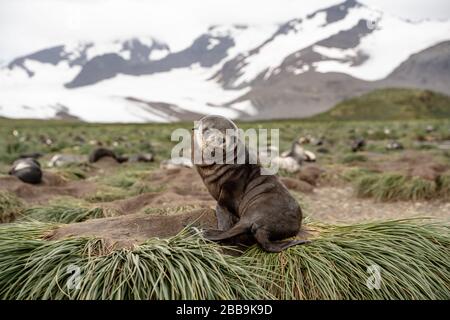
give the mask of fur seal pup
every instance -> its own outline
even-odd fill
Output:
[[[48,164],[49,167],[61,167],[74,164],[80,164],[86,162],[87,158],[85,156],[75,155],[55,154],[51,159]]]
[[[315,162],[316,160],[316,156],[313,152],[306,150],[303,148],[301,143],[297,141],[294,141],[291,147],[291,150],[283,153],[282,156],[294,158],[298,163],[300,166],[304,162]]]
[[[389,142],[386,146],[386,150],[402,150],[404,149],[403,145],[400,142],[393,140]]]
[[[219,138],[210,132],[220,132],[224,137],[228,129],[239,129],[232,121],[224,117],[218,116],[206,116],[197,122],[197,126],[194,130],[192,142],[192,152],[195,166],[209,192],[217,202],[216,213],[218,224],[218,230],[206,230],[204,234],[207,239],[214,241],[236,240],[247,239],[257,243],[267,252],[279,252],[290,247],[309,242],[304,240],[285,240],[298,234],[301,226],[302,212],[296,200],[292,196],[276,175],[262,175],[260,164],[251,164],[249,160],[250,156],[249,151],[238,138],[237,143],[241,143],[241,148],[236,147],[233,152],[235,156],[232,164],[223,163],[199,161],[194,157],[195,148],[202,153],[206,150],[221,148],[228,151],[225,139]],[[238,150],[245,153],[245,164],[236,163]]]
[[[34,184],[39,184],[42,180],[42,172],[40,164],[36,159],[32,158],[23,158],[15,161],[12,166],[11,170],[9,171],[9,175],[15,176],[25,183]]]
[[[192,161],[190,158],[178,157],[179,158],[174,158],[166,160],[164,160],[160,163],[160,167],[161,169],[170,170],[181,168],[192,168],[193,166]]]
[[[285,170],[290,173],[294,173],[298,172],[301,168],[301,164],[294,158],[290,156],[279,156],[272,159],[271,163],[277,166],[281,169]]]

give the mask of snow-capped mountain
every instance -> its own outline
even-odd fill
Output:
[[[16,118],[76,118],[86,121],[111,122],[163,122],[192,119],[208,113],[220,114],[233,118],[253,119],[297,117],[307,116],[326,110],[342,99],[384,86],[411,86],[428,88],[450,94],[449,75],[450,41],[450,21],[431,21],[409,22],[370,8],[352,0],[310,13],[279,25],[231,25],[213,26],[193,40],[189,46],[181,50],[172,51],[169,44],[150,36],[119,40],[107,43],[91,42],[68,44],[52,47],[15,59],[0,69],[0,116]]]

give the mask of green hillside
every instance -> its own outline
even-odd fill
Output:
[[[314,119],[328,120],[404,120],[417,119],[440,118],[450,118],[450,97],[445,95],[427,90],[409,89],[380,89],[360,96],[343,101],[330,110],[314,117]]]

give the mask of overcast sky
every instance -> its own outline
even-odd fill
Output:
[[[201,33],[210,25],[217,24],[237,23],[256,24],[281,23],[285,21],[343,1],[335,0],[0,0],[0,62],[50,46],[72,41],[85,40],[109,40],[137,36],[154,36],[168,42],[172,49],[176,50],[188,45],[194,37]],[[433,19],[450,19],[450,0],[360,0],[360,2],[394,15],[410,20]]]

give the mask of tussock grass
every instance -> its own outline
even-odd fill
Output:
[[[145,193],[162,192],[166,190],[168,186],[162,185],[153,185],[153,184],[142,181],[137,181],[129,190],[131,196],[139,195]]]
[[[0,191],[0,223],[5,223],[9,222],[14,221],[23,209],[24,205],[22,201],[13,194],[8,192]]]
[[[84,221],[88,219],[93,219],[100,218],[108,216],[107,212],[104,208],[96,207],[77,207],[58,205],[54,205],[52,206],[48,206],[34,207],[24,210],[23,215],[25,220],[35,220],[43,222],[74,223]]]
[[[122,174],[118,175],[107,176],[102,179],[104,184],[108,186],[125,189],[129,188],[134,185],[136,181],[136,177],[132,175]]]
[[[341,159],[341,163],[346,164],[358,162],[365,162],[368,160],[367,156],[361,154],[357,154],[351,153],[353,154],[347,154]]]
[[[85,200],[71,196],[66,196],[62,195],[64,196],[56,196],[49,201],[48,204],[50,206],[69,206],[73,207],[80,206],[88,206],[88,204]]]
[[[122,187],[104,186],[100,186],[95,193],[92,194],[85,197],[84,200],[89,203],[101,203],[124,199],[145,193],[162,192],[167,188],[164,186],[152,186],[151,184],[140,182],[135,182],[129,188]]]
[[[89,171],[91,171],[93,167],[89,164],[85,163],[80,163],[82,164],[71,164],[52,170],[55,172],[66,179],[71,180],[83,180],[87,178],[88,176]]]
[[[438,184],[439,196],[443,199],[449,201],[450,201],[450,173],[448,173],[448,174],[440,176],[438,180]]]
[[[348,169],[343,171],[342,176],[343,180],[350,182],[360,178],[369,174],[375,173],[377,172],[366,168],[355,167],[357,168]]]
[[[429,220],[406,219],[342,226],[328,225],[308,222],[307,229],[312,230],[312,244],[293,247],[279,254],[270,254],[262,251],[256,246],[249,249],[244,255],[237,257],[224,254],[219,246],[203,239],[195,229],[185,229],[179,234],[168,239],[153,238],[131,250],[123,249],[113,250],[99,239],[73,238],[54,241],[43,240],[43,236],[58,225],[38,222],[0,225],[0,299],[269,299],[273,298],[290,299],[450,299],[450,228],[448,224],[440,224]],[[380,272],[380,289],[369,289],[367,282],[377,283],[368,268],[376,266]],[[73,272],[70,266],[78,266],[80,273],[79,283],[73,281]],[[69,289],[68,284],[79,284],[79,290]]]
[[[127,189],[133,186],[136,182],[140,181],[145,178],[148,174],[148,168],[143,168],[140,166],[135,167],[125,166],[124,168],[120,168],[115,174],[104,176],[99,178],[98,181],[103,185],[120,188]]]
[[[403,195],[405,191],[403,188],[407,179],[406,177],[400,174],[389,174],[385,175],[381,174],[372,174],[363,176],[357,180],[357,195],[360,197],[373,197],[379,200],[389,200],[402,199]]]
[[[128,197],[136,196],[145,193],[156,192],[160,192],[164,190],[166,186],[161,186],[155,185],[145,179],[149,173],[148,168],[143,167],[138,165],[137,168],[133,168],[125,167],[119,170],[119,172],[115,174],[105,176],[97,177],[98,190],[93,194],[86,197],[85,200],[92,203],[99,202],[106,202],[124,199]]]
[[[205,240],[196,233],[190,232],[186,229],[176,236],[169,239],[151,239],[132,250],[125,249],[110,251],[101,240],[77,238],[54,241],[40,240],[40,236],[55,226],[50,224],[29,223],[11,225],[7,228],[0,228],[0,299],[71,299],[88,300],[106,299],[200,299],[269,299],[274,297],[257,283],[263,280],[259,275],[259,271],[252,263],[251,258],[235,257],[222,254],[220,246]],[[73,282],[73,272],[77,267],[80,272],[80,282]]]
[[[90,219],[94,219],[114,216],[118,215],[117,211],[113,208],[108,206],[100,206],[93,204],[91,204],[81,199],[71,197],[63,196],[61,197],[57,197],[45,205],[32,207],[22,210],[20,218],[20,221],[35,221],[46,222],[69,223],[81,222]]]
[[[126,198],[131,195],[125,190],[117,187],[105,186],[101,186],[96,192],[92,194],[85,197],[84,200],[90,203],[103,202],[108,202],[122,199]]]
[[[255,246],[244,255],[259,260],[259,266],[268,272],[264,277],[271,280],[263,285],[280,299],[440,299],[448,300],[450,296],[450,226],[412,219],[359,224],[347,226],[330,226],[317,224],[312,227],[321,234],[309,245],[293,247],[279,254],[267,254]],[[367,269],[371,267],[380,271],[379,289],[370,289],[366,282],[376,285],[375,278],[369,278],[374,275]]]
[[[429,143],[419,143],[414,145],[414,148],[418,150],[424,150],[429,151],[438,149],[437,148],[437,146],[433,144]]]
[[[420,178],[421,177],[411,177],[407,184],[407,187],[405,191],[405,199],[420,200],[431,199],[440,194],[437,187],[436,182]]]
[[[180,213],[187,212],[193,210],[202,208],[202,206],[200,205],[183,205],[179,206],[172,206],[163,208],[151,207],[145,209],[143,213],[153,215],[167,215]]]
[[[445,178],[442,184],[438,182],[425,179],[418,177],[410,177],[396,173],[368,173],[364,174],[360,174],[355,180],[355,188],[358,197],[371,197],[380,201],[411,200],[415,201],[420,200],[428,200],[436,198],[441,198],[445,199],[448,195],[448,183]]]

